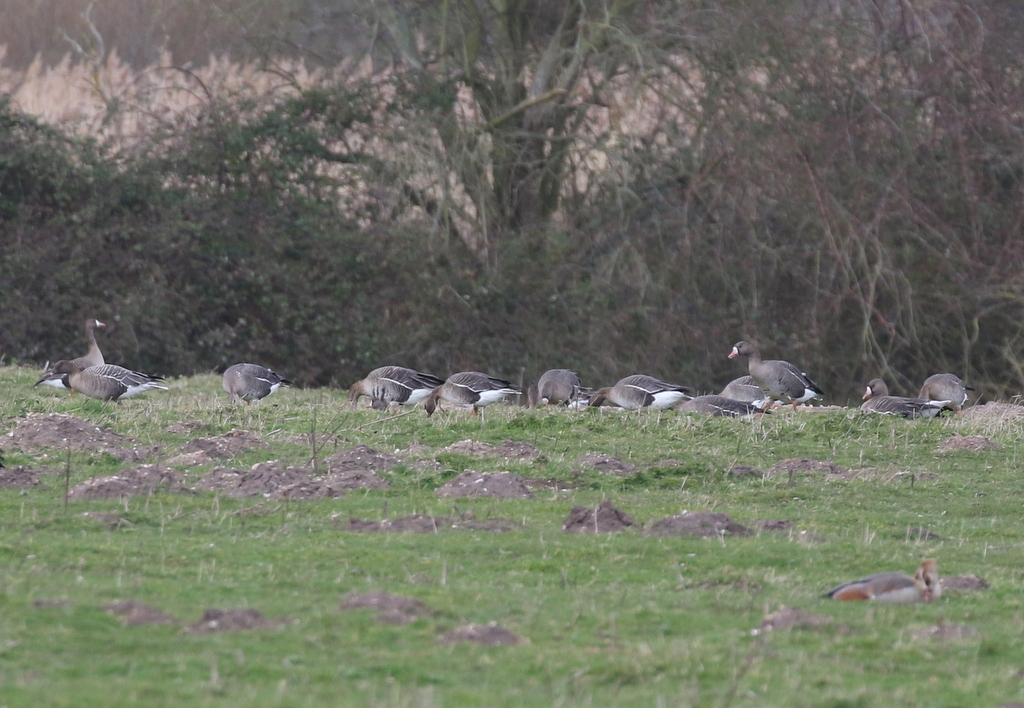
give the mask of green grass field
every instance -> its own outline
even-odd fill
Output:
[[[994,706],[1024,698],[1024,614],[1022,603],[1024,500],[1018,455],[1024,418],[1000,415],[906,421],[848,411],[781,411],[753,422],[697,417],[671,412],[646,414],[490,407],[484,422],[457,413],[387,415],[348,408],[343,391],[286,389],[256,405],[230,405],[214,375],[169,381],[170,389],[112,405],[33,386],[37,371],[0,367],[0,412],[5,435],[31,413],[66,413],[159,449],[148,461],[162,463],[190,439],[242,429],[258,434],[268,444],[215,464],[245,469],[269,459],[304,467],[337,451],[361,444],[403,460],[382,475],[391,488],[307,501],[163,491],[120,499],[65,499],[65,488],[133,466],[104,451],[18,448],[11,437],[0,438],[7,468],[50,466],[38,487],[0,489],[0,706],[462,706]],[[913,571],[924,557],[936,557],[942,577],[976,574],[991,586],[980,590],[948,590],[936,604],[837,603],[820,596],[835,585],[879,570]],[[789,520],[791,529],[712,538],[645,536],[653,522],[684,511],[715,510],[752,529],[762,520]],[[438,498],[433,491],[465,470],[514,473],[535,482],[533,499]],[[441,524],[436,533],[347,531],[349,519],[380,521],[414,514],[508,521],[505,532]],[[607,500],[637,522],[619,534],[568,534],[561,527],[574,505],[593,507]],[[407,624],[382,622],[373,609],[341,609],[346,597],[380,591],[415,599],[430,609]],[[274,626],[235,632],[188,632],[208,608],[259,610]],[[836,463],[845,474],[731,475],[734,464],[765,469],[789,457]],[[444,450],[466,439],[499,445],[507,439],[531,444],[541,455],[523,461]],[[524,639],[506,647],[440,640],[456,628],[494,622]],[[117,599],[141,601],[181,620],[178,624],[129,625],[103,608]],[[782,605],[825,617],[830,622],[773,631],[758,629],[764,617]],[[1002,449],[938,453],[935,447],[955,434],[986,436]],[[637,467],[631,475],[605,473],[578,462],[585,453],[604,453]],[[179,467],[193,488],[214,466]]]

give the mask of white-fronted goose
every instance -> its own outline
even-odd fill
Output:
[[[260,400],[274,392],[281,386],[290,386],[291,382],[268,368],[260,365],[249,363],[238,363],[227,368],[223,374],[222,383],[223,389],[229,393],[231,403],[241,400],[252,402]]]
[[[732,349],[729,358],[748,357],[748,372],[767,397],[792,404],[795,411],[798,404],[823,395],[823,393],[808,375],[789,362],[781,360],[762,360],[759,350],[749,342],[739,341]]]
[[[542,374],[536,385],[528,387],[528,406],[532,407],[540,405],[563,405],[568,406],[578,399],[581,391],[581,381],[576,372],[566,369],[551,369]]]
[[[85,329],[89,348],[86,354],[72,360],[81,370],[94,366],[102,366],[106,362],[95,338],[95,328],[106,328],[106,324],[94,318],[90,318],[85,321]],[[69,388],[65,383],[63,376],[49,378],[44,376],[36,385],[44,385],[62,389],[69,390]]]
[[[937,601],[941,598],[942,590],[941,583],[937,570],[937,562],[933,559],[925,559],[920,565],[913,578],[901,572],[893,571],[874,574],[857,581],[845,584],[835,588],[824,596],[843,601],[871,600],[899,604]]]
[[[968,391],[975,390],[970,387],[965,386],[959,377],[950,373],[943,373],[930,376],[925,381],[919,393],[919,398],[931,400],[949,400],[948,408],[954,410],[957,415],[962,415],[962,410],[968,399]]]
[[[597,390],[590,399],[589,406],[601,406],[607,402],[628,410],[636,410],[647,407],[659,409],[667,409],[684,399],[692,397],[693,390],[689,387],[666,382],[645,374],[636,374],[621,379],[612,387],[605,387]]]
[[[683,412],[694,413],[716,416],[726,416],[748,418],[756,417],[766,412],[770,412],[751,402],[741,401],[714,394],[698,396],[677,405],[676,409]]]
[[[887,386],[883,380],[877,378],[870,381],[863,396],[864,402],[861,407],[862,413],[874,413],[900,416],[906,418],[931,418],[936,416],[951,402],[947,400],[929,400],[918,398],[908,398],[889,395]]]
[[[355,405],[362,396],[371,398],[371,406],[376,410],[386,410],[391,404],[414,406],[425,398],[437,387],[443,384],[443,380],[435,376],[399,366],[384,366],[373,370],[363,379],[352,385],[349,390],[349,402]]]
[[[424,408],[429,418],[436,409],[439,401],[443,399],[458,406],[471,409],[472,414],[476,415],[479,409],[504,400],[509,396],[522,394],[520,390],[507,381],[479,372],[469,371],[452,374],[442,385],[438,386],[425,398]]]
[[[86,396],[103,400],[112,400],[119,403],[121,399],[133,397],[151,389],[168,389],[162,384],[163,378],[108,364],[81,369],[74,361],[63,360],[56,363],[54,367],[46,373],[45,378],[62,377],[66,386]]]
[[[765,394],[750,375],[746,375],[735,379],[726,385],[718,395],[735,400],[752,403],[759,408],[765,408],[771,403],[771,399]]]

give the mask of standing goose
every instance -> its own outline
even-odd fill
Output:
[[[94,318],[90,318],[85,321],[85,328],[89,348],[86,354],[71,361],[78,365],[81,370],[94,366],[101,366],[105,364],[104,358],[95,338],[95,328],[105,328],[106,324]],[[36,385],[43,385],[68,390],[70,389],[65,383],[63,376],[48,378],[44,376]],[[74,392],[72,388],[72,396]]]
[[[677,405],[676,409],[683,412],[694,413],[716,416],[726,416],[748,418],[753,418],[769,411],[754,403],[732,399],[721,395],[701,395]]]
[[[732,349],[729,358],[741,356],[748,357],[748,370],[750,375],[766,396],[792,404],[795,411],[798,404],[825,395],[807,374],[788,362],[780,360],[762,360],[759,350],[749,342],[739,341]]]
[[[668,409],[683,399],[692,397],[693,390],[685,386],[669,383],[644,374],[636,374],[621,379],[612,387],[605,387],[597,390],[590,399],[589,406],[600,406],[607,402],[628,410],[636,410],[647,407],[659,409]]]
[[[566,369],[552,369],[545,372],[540,378],[535,386],[531,386],[528,391],[528,407],[534,407],[540,405],[563,405],[568,406],[578,398],[581,391],[581,381],[576,372]]]
[[[414,406],[428,396],[437,387],[445,382],[435,376],[399,366],[384,366],[373,370],[363,379],[352,385],[349,390],[349,402],[355,406],[361,396],[369,396],[373,409],[384,411],[392,404]]]
[[[845,584],[835,588],[823,597],[844,601],[871,600],[900,604],[937,601],[941,598],[942,589],[935,559],[925,559],[920,565],[913,578],[901,572],[893,571],[874,574],[857,581]]]
[[[429,418],[436,409],[439,401],[443,399],[458,406],[471,409],[472,414],[476,416],[480,408],[505,400],[508,396],[521,394],[520,390],[507,381],[496,378],[484,373],[470,371],[453,374],[441,385],[433,389],[424,401],[424,408]]]
[[[746,375],[735,379],[728,384],[718,395],[735,400],[752,403],[759,408],[764,408],[771,403],[771,399],[765,395],[761,389],[750,375]]]
[[[874,413],[900,416],[906,418],[934,418],[951,402],[947,400],[928,400],[920,398],[908,398],[889,395],[887,386],[883,380],[877,378],[870,381],[863,396],[864,402],[861,407],[862,413]]]
[[[153,389],[167,390],[166,386],[162,385],[163,378],[123,368],[119,366],[107,364],[83,369],[73,361],[62,360],[56,363],[54,367],[44,375],[44,379],[58,377],[63,379],[66,386],[86,396],[103,400],[112,400],[119,403],[121,399],[129,398]],[[40,380],[36,385],[42,384],[45,380]]]
[[[260,400],[275,392],[281,386],[290,386],[291,382],[268,368],[253,363],[238,363],[227,368],[223,374],[222,383],[223,389],[228,392],[232,403],[242,400],[252,402]]]
[[[968,398],[968,391],[975,390],[970,387],[965,386],[959,377],[950,373],[942,373],[930,376],[925,381],[919,393],[919,398],[933,400],[948,400],[948,408],[953,409],[958,416],[963,414],[963,407],[966,403]]]

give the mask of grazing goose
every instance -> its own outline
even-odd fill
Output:
[[[963,407],[966,403],[968,398],[968,391],[973,391],[973,388],[965,386],[960,378],[950,373],[934,374],[926,379],[919,393],[919,398],[931,400],[949,400],[947,407],[955,411],[958,416],[963,414]]]
[[[764,408],[771,403],[771,399],[767,397],[751,376],[747,375],[735,379],[728,384],[718,395],[735,400],[752,403],[760,408]]]
[[[103,400],[112,400],[119,403],[121,399],[129,398],[149,390],[156,389],[168,390],[162,383],[163,378],[108,364],[81,369],[74,361],[61,360],[35,385],[43,383],[46,378],[62,377],[66,386],[86,396]]]
[[[85,321],[85,328],[89,348],[86,354],[71,361],[78,365],[81,370],[94,366],[101,366],[105,364],[104,358],[95,338],[95,328],[105,328],[106,324],[94,318],[90,318]],[[64,376],[50,378],[44,377],[35,385],[42,385],[69,390],[69,386],[65,385]]]
[[[223,389],[230,394],[230,401],[234,403],[240,400],[251,402],[261,400],[277,390],[281,386],[290,386],[291,382],[268,368],[253,363],[238,363],[227,368],[223,374],[222,385]]]
[[[521,391],[507,381],[496,378],[484,373],[470,371],[453,374],[441,385],[434,388],[424,401],[424,408],[429,418],[436,409],[439,401],[443,399],[458,406],[471,409],[472,414],[476,415],[481,408],[502,401],[512,395],[520,395]]]
[[[863,396],[864,402],[861,407],[862,413],[875,413],[900,416],[906,418],[934,418],[951,402],[947,400],[929,400],[918,398],[908,398],[889,395],[887,386],[883,380],[877,378],[870,381]]]
[[[937,601],[941,598],[942,589],[935,559],[925,559],[918,568],[913,578],[901,572],[893,571],[874,574],[857,581],[845,584],[835,588],[823,597],[844,601],[869,600],[900,604]]]
[[[686,401],[676,406],[676,409],[683,412],[696,413],[715,416],[726,416],[748,418],[753,418],[769,411],[754,403],[732,399],[719,395],[702,395]]]
[[[534,407],[540,405],[563,405],[568,406],[578,398],[581,391],[581,381],[576,372],[566,369],[552,369],[547,371],[541,376],[536,385],[530,387],[528,391],[528,407]]]
[[[636,410],[647,407],[659,409],[668,409],[683,399],[692,397],[693,390],[688,387],[666,382],[644,374],[636,374],[621,379],[612,387],[605,387],[597,390],[590,399],[589,406],[600,406],[607,402],[628,410]]]
[[[349,390],[349,402],[355,405],[362,396],[371,397],[371,406],[376,410],[385,410],[392,404],[414,406],[428,396],[437,387],[443,384],[443,380],[435,376],[399,366],[384,366],[373,370],[366,377],[352,385]]]
[[[767,397],[791,403],[795,411],[798,404],[825,395],[805,372],[801,371],[791,363],[780,360],[762,360],[759,350],[749,342],[739,341],[732,349],[729,358],[741,356],[748,357],[748,372]]]

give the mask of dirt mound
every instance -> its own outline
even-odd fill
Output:
[[[126,625],[131,626],[157,624],[179,624],[178,618],[165,613],[147,604],[132,600],[114,601],[103,606],[104,610],[110,614],[120,618]]]
[[[527,460],[534,459],[540,456],[540,451],[529,443],[506,440],[498,447],[487,443],[470,440],[464,440],[450,445],[443,449],[447,452],[459,453],[482,457],[502,457],[508,460]]]
[[[927,628],[913,632],[912,635],[915,639],[929,639],[938,641],[953,642],[973,639],[980,636],[980,632],[975,628],[950,622],[943,620],[940,624]]]
[[[185,436],[192,436],[209,425],[200,420],[189,420],[187,421],[180,421],[168,427],[167,432],[174,435]]]
[[[790,532],[794,527],[794,523],[789,520],[774,519],[772,520],[759,520],[754,522],[754,528],[759,531],[768,532]]]
[[[520,644],[528,641],[493,621],[485,625],[469,625],[461,627],[446,633],[437,641],[442,644],[449,644],[459,642],[473,642],[487,646],[499,646]]]
[[[578,463],[583,466],[590,467],[602,473],[609,473],[619,475],[628,475],[636,472],[636,465],[628,463],[623,463],[620,458],[600,453],[591,452],[583,455],[578,458]]]
[[[779,475],[806,475],[820,473],[828,475],[843,475],[843,469],[831,462],[826,462],[803,458],[789,458],[774,465],[765,472],[765,476],[769,477]]]
[[[242,609],[222,610],[210,608],[204,611],[202,619],[182,630],[187,633],[206,633],[242,631],[256,629],[278,628],[289,620],[285,618],[266,619],[259,610],[251,609]]]
[[[43,485],[37,476],[41,473],[48,473],[54,471],[47,468],[31,468],[21,465],[9,468],[0,468],[0,488],[15,489],[25,489]]]
[[[508,472],[494,473],[478,473],[472,470],[467,470],[462,473],[441,487],[435,490],[435,495],[443,498],[492,497],[502,499],[527,499],[534,498],[534,494],[530,491],[522,477]]]
[[[720,537],[726,534],[737,536],[749,536],[753,533],[746,527],[736,522],[727,514],[709,511],[699,511],[691,513],[685,513],[668,517],[656,522],[646,531],[646,535],[664,537],[689,535],[703,537]]]
[[[181,447],[181,453],[203,452],[211,458],[222,459],[231,459],[246,450],[266,446],[261,437],[257,434],[241,429],[234,429],[221,435],[205,438],[194,438]]]
[[[232,498],[246,498],[259,496],[273,500],[289,499],[294,500],[304,500],[344,495],[343,491],[334,489],[323,480],[313,479],[305,469],[285,466],[277,460],[255,464],[249,471],[223,467],[215,468],[198,483],[197,489],[221,492]]]
[[[194,452],[179,454],[164,460],[164,464],[170,466],[193,467],[214,464],[214,460],[205,451],[196,451]]]
[[[610,501],[604,501],[595,510],[580,506],[574,507],[562,525],[563,531],[570,533],[610,533],[622,531],[636,523],[631,517],[612,505]]]
[[[747,465],[734,465],[728,470],[728,474],[735,477],[752,476],[762,477],[766,474],[764,471],[755,467]]]
[[[373,470],[348,470],[330,474],[323,479],[324,484],[338,492],[353,489],[389,489],[391,485],[388,481],[378,476]]]
[[[796,627],[815,627],[829,624],[833,621],[829,617],[805,612],[797,608],[790,608],[782,606],[775,612],[765,615],[758,628],[759,632],[789,629]]]
[[[990,587],[989,583],[985,580],[973,574],[964,575],[941,578],[941,583],[944,590],[961,590],[974,591],[986,589]]]
[[[326,459],[327,469],[329,473],[342,472],[365,471],[382,471],[391,469],[402,464],[401,460],[393,456],[381,453],[365,445],[358,445],[351,448],[336,452]]]
[[[182,494],[191,494],[192,490],[183,484],[182,475],[179,471],[157,464],[145,464],[123,470],[115,475],[91,478],[77,485],[70,490],[68,498],[73,500],[86,499],[121,499],[136,496],[147,495],[160,491]]]
[[[978,452],[992,450],[1002,450],[1003,446],[993,442],[984,436],[976,435],[966,436],[954,435],[937,446],[935,452],[963,451]]]
[[[477,521],[471,511],[460,515],[444,516],[414,515],[380,521],[371,521],[351,518],[340,530],[354,532],[396,532],[433,533],[451,529],[455,529],[502,532],[522,527],[518,522],[503,518],[490,518]]]
[[[74,451],[86,451],[111,454],[118,459],[127,462],[139,462],[153,456],[159,448],[140,446],[133,440],[119,434],[108,428],[102,428],[71,415],[60,413],[41,414],[32,413],[19,420],[15,429],[7,435],[18,448],[48,451],[53,456],[58,456],[69,448]]]
[[[378,591],[373,593],[363,594],[351,594],[341,601],[339,609],[344,610],[371,608],[379,612],[377,620],[389,624],[408,624],[419,618],[433,614],[431,609],[416,599],[391,594],[385,591]]]

